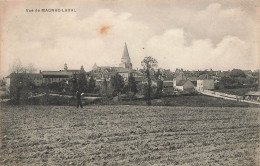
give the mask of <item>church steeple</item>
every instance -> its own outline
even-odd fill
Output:
[[[125,42],[124,51],[121,59],[129,59],[130,61],[130,59],[128,51],[127,44]]]
[[[64,70],[67,71],[68,69],[68,67],[66,63],[64,65]]]
[[[119,66],[124,68],[131,69],[132,69],[132,65],[128,50],[126,42],[125,44],[123,54],[121,60],[121,62]]]

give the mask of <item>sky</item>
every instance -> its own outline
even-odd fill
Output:
[[[207,69],[220,70],[231,70],[235,68],[255,70],[260,68],[259,60],[260,56],[260,3],[256,0],[229,0],[225,1],[203,0],[134,0],[108,0],[104,1],[94,0],[82,0],[78,1],[70,0],[55,1],[25,0],[21,1],[5,0],[0,0],[0,23],[1,27],[0,68],[1,75],[8,75],[12,64],[19,59],[24,66],[32,63],[39,70],[62,70],[66,62],[69,69],[79,69],[82,64],[86,71],[90,71],[95,62],[99,66],[118,66],[123,53],[124,45],[126,41],[131,59],[134,68],[141,68],[141,62],[144,57],[151,56],[158,61],[158,67],[174,70],[179,67],[188,70],[203,70]],[[26,9],[64,9],[71,8],[77,12],[58,13],[26,12]]]

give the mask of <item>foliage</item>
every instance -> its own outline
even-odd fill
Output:
[[[60,83],[54,82],[47,85],[48,90],[55,92],[61,92],[62,91],[62,87]]]
[[[0,79],[0,86],[5,86],[6,85],[6,81],[3,77],[3,79]]]
[[[86,77],[86,73],[83,67],[84,66],[81,66],[80,73],[78,75],[78,90],[81,92],[87,92],[88,90],[87,81]]]
[[[108,84],[106,79],[105,78],[101,86],[100,91],[101,96],[106,96],[107,98],[108,94]]]
[[[230,89],[239,88],[243,87],[243,84],[245,80],[245,78],[237,77],[223,77],[221,78],[219,83],[217,83],[215,88],[217,89],[221,89],[225,88]]]
[[[142,65],[145,72],[148,83],[146,87],[145,88],[145,96],[147,100],[147,104],[150,105],[151,105],[151,91],[152,93],[151,84],[151,71],[154,70],[155,67],[157,67],[157,62],[158,64],[157,60],[149,56],[150,57],[146,57],[142,60],[141,65]]]
[[[93,76],[92,75],[89,81],[88,91],[91,93],[94,93],[95,91],[96,86],[96,82]]]
[[[141,83],[137,83],[137,88],[138,94],[139,94],[143,95],[144,93],[143,94],[144,85]]]
[[[156,96],[159,97],[162,95],[163,85],[163,81],[159,79],[158,81],[157,79],[157,85],[156,92]]]
[[[72,79],[69,81],[71,81],[72,89],[71,90],[73,94],[74,95],[78,89],[77,84],[77,79],[76,74],[73,74]]]
[[[216,90],[216,92],[220,92],[229,94],[234,95],[242,96],[246,94],[247,92],[251,91],[255,91],[257,90],[257,86],[253,87],[247,87],[232,89],[222,89]]]
[[[157,79],[161,79],[162,75],[162,73],[159,68],[155,74],[155,76]]]
[[[12,73],[35,73],[37,70],[33,64],[31,63],[27,66],[24,67],[22,64],[20,59],[18,58],[14,60],[12,65],[9,68],[9,72]]]
[[[124,80],[122,76],[117,73],[113,76],[111,76],[111,87],[113,90],[113,96],[118,95],[123,91],[124,85]]]
[[[132,74],[131,72],[130,75],[128,79],[128,89],[129,91],[134,93],[135,94],[138,92],[137,87],[137,85],[135,79]]]
[[[37,68],[31,63],[25,67],[25,72],[28,73],[36,73],[37,72]]]
[[[233,69],[230,74],[230,77],[234,77],[232,78],[237,77],[241,77],[246,78],[246,75],[242,70],[238,69]]]

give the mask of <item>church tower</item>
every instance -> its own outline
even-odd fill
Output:
[[[68,69],[68,67],[66,63],[64,65],[64,71],[67,71]]]
[[[132,65],[131,60],[129,55],[128,50],[126,43],[125,42],[124,50],[121,60],[121,62],[119,66],[127,69],[132,69]]]

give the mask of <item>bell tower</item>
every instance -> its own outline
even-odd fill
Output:
[[[68,69],[68,67],[66,63],[64,65],[64,70],[67,71]]]
[[[131,60],[129,55],[128,50],[126,43],[125,44],[123,54],[121,60],[121,62],[119,66],[127,69],[132,69],[132,65]]]

